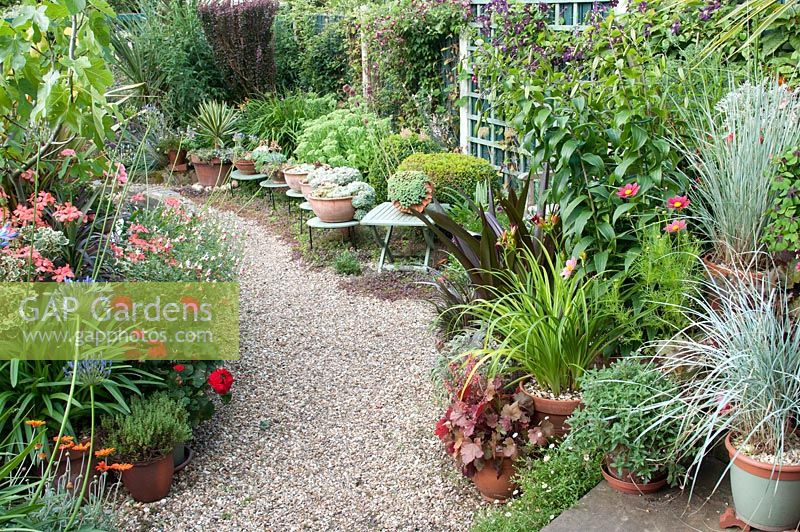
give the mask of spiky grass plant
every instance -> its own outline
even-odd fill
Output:
[[[196,116],[197,134],[215,148],[221,148],[229,144],[236,130],[239,114],[236,110],[224,102],[220,102],[212,100],[207,100],[202,103],[198,109]]]

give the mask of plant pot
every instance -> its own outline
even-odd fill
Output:
[[[393,205],[401,212],[408,214],[415,212],[422,213],[428,205],[432,202],[434,190],[432,184],[426,182],[426,188],[427,192],[426,196],[421,203],[409,206],[410,207],[402,207],[397,200],[393,201]]]
[[[476,487],[480,492],[484,500],[491,502],[498,501],[504,504],[511,497],[517,486],[510,480],[516,471],[513,460],[509,458],[503,458],[499,471],[494,468],[491,464],[487,462],[482,469],[473,475],[472,480]]]
[[[63,451],[55,465],[55,476],[53,480],[53,487],[57,486],[61,484],[65,486],[73,486],[70,490],[76,493],[80,490],[82,481],[89,467],[90,471],[90,480],[99,476],[96,468],[98,460],[90,456],[88,450],[83,452],[69,451]],[[88,500],[89,490],[88,487],[84,498]]]
[[[273,171],[272,180],[279,183],[283,183],[287,181],[286,180],[283,167],[282,167]]]
[[[177,473],[181,471],[192,462],[194,455],[194,450],[189,446],[184,444],[180,444],[176,446],[173,456],[174,473]]]
[[[352,197],[338,198],[319,198],[309,195],[308,200],[314,212],[319,219],[324,222],[331,223],[345,222],[353,220],[355,214],[355,210],[352,205]]]
[[[170,490],[174,472],[173,454],[169,453],[163,457],[149,462],[134,464],[133,468],[122,472],[122,483],[133,498],[139,502],[152,502],[160,500],[167,496]]]
[[[256,175],[255,163],[251,160],[242,159],[236,161],[235,165],[241,174],[248,175]]]
[[[539,424],[546,419],[553,424],[555,435],[560,436],[564,436],[568,433],[570,429],[566,421],[581,404],[581,400],[557,400],[540,397],[527,391],[521,382],[519,388],[525,395],[531,398],[534,404],[534,413],[532,422],[533,426]]]
[[[307,200],[308,199],[311,193],[312,189],[311,185],[309,183],[303,182],[301,184],[301,192],[304,196]]]
[[[198,181],[201,185],[213,187],[221,185],[225,182],[232,166],[230,163],[223,163],[219,158],[215,158],[209,161],[203,161],[193,156],[192,161]]]
[[[186,150],[182,149],[170,149],[167,153],[168,160],[170,169],[176,166],[186,164],[186,158],[187,154]]]
[[[604,464],[601,467],[602,475],[613,489],[622,493],[638,495],[641,494],[649,494],[654,493],[662,489],[667,483],[666,475],[661,476],[646,483],[636,482],[633,476],[629,473],[620,477],[615,474],[613,469]]]
[[[770,531],[796,530],[800,521],[800,466],[778,466],[758,461],[740,454],[736,456],[736,450],[731,443],[729,434],[725,440],[725,445],[732,462],[730,469],[731,489],[737,518],[754,528]]]
[[[289,187],[293,190],[297,192],[301,192],[301,184],[308,174],[308,172],[293,172],[292,167],[288,167],[283,170],[285,181]]]

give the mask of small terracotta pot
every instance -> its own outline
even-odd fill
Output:
[[[352,205],[352,197],[340,198],[319,198],[309,195],[308,200],[314,212],[319,219],[324,222],[331,223],[345,222],[353,220],[355,210]]]
[[[60,483],[75,486],[71,489],[80,489],[83,478],[89,468],[91,472],[89,473],[90,479],[98,477],[99,473],[96,471],[97,459],[89,456],[88,450],[83,452],[69,451],[63,451],[60,456],[56,464],[55,476],[52,484],[56,486]],[[88,500],[89,491],[88,487],[84,498]]]
[[[618,477],[605,463],[601,467],[601,471],[608,484],[615,490],[627,494],[649,494],[654,493],[666,486],[667,482],[666,474],[663,475],[646,483],[636,483],[630,473],[624,478]]]
[[[242,159],[235,162],[235,165],[239,172],[245,175],[252,175],[256,174],[255,164],[254,161]]]
[[[301,192],[301,184],[305,179],[309,172],[294,172],[291,167],[287,167],[289,168],[284,168],[283,172],[287,185],[293,190],[297,192]]]
[[[170,490],[174,472],[174,454],[170,453],[161,458],[150,462],[134,464],[133,468],[122,472],[122,481],[124,486],[133,498],[139,502],[152,502],[160,500],[167,496]]]
[[[301,192],[304,196],[307,200],[311,194],[312,188],[310,184],[306,182],[302,182],[301,185]]]
[[[483,499],[489,502],[499,501],[504,504],[511,497],[517,486],[510,480],[516,472],[513,460],[509,458],[504,458],[499,471],[494,468],[491,464],[486,463],[482,469],[474,474],[472,478],[473,482],[482,495]]]
[[[218,157],[209,161],[202,161],[193,156],[192,161],[198,181],[201,185],[215,187],[224,183],[231,169],[232,165],[228,163],[223,163]]]
[[[284,173],[284,167],[282,166],[272,172],[272,180],[275,182],[281,183],[286,182],[286,179]]]
[[[434,189],[432,183],[426,183],[427,192],[426,196],[421,203],[413,205],[407,208],[401,206],[397,200],[393,201],[393,205],[401,212],[408,214],[415,212],[422,213],[428,205],[432,202]]]
[[[519,388],[524,394],[531,398],[534,404],[534,413],[532,423],[534,426],[540,424],[546,417],[553,425],[556,436],[564,436],[569,432],[570,428],[566,421],[572,414],[577,409],[581,406],[581,400],[556,400],[540,397],[527,391],[521,382]]]
[[[187,152],[183,149],[170,149],[167,153],[168,160],[170,168],[175,167],[173,166],[181,165],[186,163],[186,158]]]

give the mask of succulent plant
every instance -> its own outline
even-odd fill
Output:
[[[279,166],[285,163],[287,160],[286,156],[282,153],[273,151],[256,149],[251,154],[257,170],[261,173],[267,173],[274,170]]]
[[[312,193],[313,197],[329,199],[352,197],[352,205],[356,210],[354,218],[359,221],[374,206],[375,200],[375,191],[371,185],[362,181],[354,181],[344,185],[339,185],[332,182],[323,183],[314,189]]]
[[[396,202],[402,209],[407,209],[424,202],[430,193],[431,185],[429,177],[421,171],[401,171],[392,175],[387,182],[388,196],[389,200]]]
[[[358,169],[349,167],[337,167],[333,168],[327,167],[319,167],[308,175],[307,180],[313,190],[324,184],[331,183],[343,186],[358,181],[362,181],[362,174]]]

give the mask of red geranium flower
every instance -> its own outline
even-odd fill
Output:
[[[214,391],[220,395],[227,395],[230,391],[232,385],[234,381],[232,374],[226,368],[218,368],[211,373],[208,378],[208,383],[214,390]]]
[[[185,370],[185,365],[181,364],[177,364],[173,366],[174,371],[179,372],[181,372]]]

